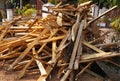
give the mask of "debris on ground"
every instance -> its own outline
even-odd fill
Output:
[[[27,73],[32,73],[32,72],[41,74],[37,81],[54,81],[53,78],[57,78],[56,79],[55,81],[77,81],[81,80],[80,76],[83,76],[86,72],[88,76],[94,76],[96,80],[98,79],[102,80],[102,81],[107,79],[105,78],[111,79],[113,81],[118,81],[120,75],[119,73],[115,73],[114,70],[106,69],[110,66],[106,64],[108,63],[112,63],[111,64],[115,65],[115,67],[120,67],[120,65],[116,62],[111,59],[114,57],[118,57],[120,56],[120,52],[118,51],[120,42],[119,41],[113,42],[106,44],[105,41],[105,36],[111,32],[106,32],[102,34],[101,33],[100,28],[99,28],[95,25],[95,21],[112,10],[116,8],[117,7],[114,7],[104,13],[95,19],[90,15],[91,1],[89,2],[83,3],[78,5],[77,7],[73,5],[65,4],[67,5],[61,5],[60,3],[54,7],[48,7],[48,9],[52,9],[53,12],[49,13],[48,17],[43,18],[37,17],[31,18],[19,16],[18,17],[14,17],[11,21],[2,23],[4,24],[0,26],[0,59],[1,61],[5,61],[5,63],[9,65],[7,68],[8,71],[19,71],[18,76],[20,78],[24,77]],[[94,64],[95,63],[105,74],[107,76],[105,77],[103,76],[91,69]],[[115,76],[111,75],[115,74]],[[111,72],[111,74],[108,73]],[[4,68],[4,63],[3,66]]]

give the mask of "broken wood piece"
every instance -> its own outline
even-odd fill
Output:
[[[9,27],[6,27],[2,34],[0,36],[0,40],[1,42],[7,33],[8,29],[8,28]]]
[[[80,63],[94,61],[95,60],[106,59],[104,58],[109,58],[117,56],[120,56],[120,53],[110,52],[105,52],[107,53],[103,53],[89,54],[85,54],[81,56],[81,58]]]
[[[64,75],[60,81],[66,81],[66,80],[70,74],[72,70],[73,69],[68,69],[66,73]]]
[[[92,2],[93,1],[86,1],[88,2],[81,3],[78,7],[79,10],[81,7],[90,6]]]
[[[38,22],[38,21],[37,17],[32,24],[31,22],[28,26],[29,27],[26,31],[30,30],[33,25],[37,22]]]
[[[80,31],[81,33],[77,33],[81,35],[80,36],[78,43],[78,46],[77,51],[78,49],[77,53],[74,65],[74,69],[76,70],[79,69],[79,61],[81,57],[82,54],[82,32],[84,28],[85,24],[84,25],[84,20],[83,20],[80,25],[81,30]]]
[[[72,41],[75,41],[77,34],[78,29],[80,25],[80,21],[82,18],[81,14],[79,13],[77,13],[77,19],[75,23],[72,27],[71,33]]]
[[[25,73],[28,67],[29,69],[29,73],[34,70],[35,73],[40,73],[40,77],[39,77],[38,81],[48,81],[48,80],[52,81],[54,77],[61,79],[60,81],[65,81],[67,80],[74,81],[76,77],[76,75],[78,76],[85,71],[93,75],[93,76],[101,78],[100,76],[91,71],[87,71],[90,69],[87,69],[92,61],[100,60],[104,60],[111,57],[120,56],[120,54],[119,53],[105,52],[99,49],[101,49],[101,48],[105,50],[108,48],[106,47],[105,49],[101,47],[108,46],[110,45],[104,44],[103,46],[103,42],[98,42],[105,39],[101,38],[101,40],[94,35],[94,31],[90,31],[90,29],[92,30],[95,28],[93,27],[89,29],[87,24],[89,24],[87,19],[88,15],[92,20],[93,18],[89,16],[89,13],[90,15],[89,9],[91,5],[91,2],[87,2],[77,6],[66,4],[67,5],[62,5],[58,4],[55,8],[53,7],[48,7],[48,9],[52,9],[53,11],[50,15],[43,19],[38,18],[23,18],[19,21],[4,23],[4,27],[0,28],[1,35],[0,33],[0,35],[2,40],[0,43],[0,59],[2,60],[6,60],[6,62],[10,64],[10,66],[7,70],[12,70],[12,69],[16,70],[21,71],[20,77],[22,77]],[[81,68],[81,62],[84,66],[84,62],[89,62],[88,65],[83,68]],[[6,26],[10,26],[6,32],[5,34]],[[93,51],[89,51],[90,49],[94,50],[96,54],[93,54]],[[85,42],[89,40],[94,40],[91,42]],[[82,69],[79,74],[77,70],[79,70]],[[18,50],[17,50],[20,46],[22,48]],[[57,14],[60,13],[61,17]],[[34,58],[33,62],[30,61]],[[59,18],[57,23],[57,17]],[[13,40],[12,37],[16,37]],[[84,50],[89,50],[84,52],[83,54]],[[55,72],[56,76],[53,76]],[[120,44],[116,42],[115,46],[116,44]],[[73,39],[72,36],[72,32],[73,34]],[[93,44],[97,44],[98,45],[93,45]],[[83,37],[82,39],[82,35],[84,35]],[[95,30],[99,30],[99,27],[98,29]],[[113,45],[115,47],[112,43],[111,46]]]
[[[39,60],[35,59],[36,62],[41,74],[41,76],[43,76],[47,75],[47,73],[43,65]],[[37,55],[36,51],[34,47],[32,49],[33,54],[37,59],[38,57],[38,53]]]
[[[106,14],[113,10],[117,8],[117,6],[113,6],[113,7],[103,13],[99,16],[92,20],[88,22],[88,26],[92,23]]]
[[[39,42],[38,41],[41,37],[43,35],[47,32],[48,32],[48,29],[44,29],[39,36],[40,37],[35,38],[37,39],[33,41],[28,47],[29,48],[26,48],[24,52],[11,64],[8,69],[8,70],[12,70],[15,65],[25,57],[26,54],[27,56],[27,53],[31,50],[34,45],[37,45],[35,44]]]
[[[86,69],[90,67],[90,65],[94,62],[91,62],[87,64],[76,76],[77,79]]]
[[[53,41],[52,44],[52,62],[53,64],[56,60],[56,50],[57,46],[56,45],[56,41]]]
[[[34,60],[34,58],[32,58],[25,66],[20,72],[18,75],[19,78],[22,78],[24,76],[25,72],[30,65]]]
[[[54,37],[47,39],[41,40],[38,42],[42,43],[46,43],[54,41],[60,40],[66,37],[65,36],[65,35],[62,36]]]
[[[102,80],[105,80],[105,78],[94,72],[88,69],[87,69],[84,71]],[[80,65],[80,68],[83,69],[84,67]]]
[[[11,27],[11,23],[12,24],[22,18],[20,17],[22,16],[17,16],[19,17],[15,18],[9,22],[5,24],[4,28],[5,26],[5,29],[1,35],[0,36],[0,41],[3,40],[3,39],[7,33],[8,29]]]
[[[102,47],[102,49],[107,49],[111,47],[113,47],[117,45],[120,45],[120,42],[113,42],[115,43],[104,44],[94,45],[97,47]]]
[[[64,49],[65,48],[63,48],[65,44],[70,36],[70,30],[68,30],[67,34],[66,32],[66,37],[64,38],[63,39],[57,49],[56,52],[58,52]]]
[[[93,40],[88,43],[92,44],[102,42],[104,41],[105,37],[103,36],[101,37],[100,37],[97,39]]]
[[[82,34],[83,26],[80,25],[77,35],[74,46],[70,60],[68,68],[68,70],[62,78],[61,81],[65,81],[68,77],[73,68],[73,67],[75,60],[78,48],[79,45],[78,45],[80,41],[81,36]],[[79,19],[78,18],[78,20],[79,20]],[[78,24],[78,23],[77,22],[77,24]]]
[[[85,41],[82,42],[82,43],[95,51],[101,53],[105,53],[105,52],[92,45]]]
[[[46,81],[47,77],[49,76],[51,72],[54,68],[56,64],[57,60],[52,66],[48,65],[46,68],[47,75],[43,76],[40,76],[37,81]]]
[[[56,21],[59,26],[60,26],[64,25],[62,23],[62,13],[58,13],[57,20],[58,21]]]
[[[10,49],[7,49],[7,51],[6,51],[7,52],[6,54],[2,54],[0,55],[0,60],[2,60],[2,59],[10,59],[11,58],[17,57],[18,55],[20,55],[20,52],[17,51],[20,51],[23,48],[23,46],[17,48],[15,50],[9,52],[8,50],[10,50]],[[7,51],[8,51],[8,52]]]
[[[49,38],[45,40],[50,41],[49,39],[50,39],[57,33],[58,29],[55,29],[49,37]],[[44,47],[45,47],[48,42],[44,42],[42,46],[41,47],[40,49],[39,47],[39,51],[38,49],[37,54],[41,52]],[[51,43],[53,41],[52,39]]]
[[[77,52],[80,40],[82,33],[83,27],[84,26],[80,25],[76,39],[73,50],[70,61],[69,65],[69,69],[72,69],[73,67],[73,66]]]
[[[77,54],[74,65],[74,69],[77,70],[79,69],[79,62],[81,58],[82,54],[82,50],[83,48],[82,47],[82,43],[80,39],[79,44]]]

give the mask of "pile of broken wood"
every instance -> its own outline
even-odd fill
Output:
[[[40,74],[38,81],[54,81],[53,78],[55,77],[60,81],[68,81],[66,80],[73,81],[77,81],[79,77],[82,73],[87,72],[91,74],[96,77],[98,77],[103,80],[104,78],[90,69],[91,65],[96,62],[102,69],[104,72],[104,68],[108,68],[105,71],[106,75],[109,71],[110,72],[107,76],[114,81],[119,81],[120,75],[115,74],[112,70],[108,69],[109,67],[103,63],[101,62],[104,61],[109,62],[115,65],[117,66],[115,67],[120,67],[120,65],[110,59],[113,57],[120,56],[120,54],[117,50],[113,50],[113,48],[118,48],[120,43],[119,42],[115,42],[108,44],[104,44],[105,36],[108,32],[101,35],[100,32],[99,28],[94,24],[95,21],[110,11],[116,8],[116,6],[109,10],[104,13],[98,17],[94,19],[93,18],[90,14],[91,2],[85,2],[87,3],[79,4],[77,7],[73,5],[67,5],[69,4],[61,5],[61,3],[60,3],[54,7],[48,7],[46,8],[51,9],[54,11],[48,14],[51,14],[44,18],[37,17],[33,18],[24,18],[21,16],[16,17],[12,20],[8,22],[4,22],[2,26],[0,28],[0,60],[2,60],[6,61],[9,65],[7,70],[15,70],[19,71],[19,73],[18,77],[21,78],[28,72],[33,72],[33,71]]]

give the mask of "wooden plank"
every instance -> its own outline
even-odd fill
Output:
[[[9,28],[12,26],[10,25],[17,21],[21,19],[21,16],[19,16],[17,17],[10,21],[11,22],[6,23],[4,27],[5,27],[5,29],[0,36],[0,41],[3,40],[3,39],[7,33]]]
[[[66,32],[66,37],[62,39],[61,43],[60,44],[56,50],[56,52],[58,52],[64,49],[65,48],[63,48],[68,39],[70,35],[70,30],[68,30],[67,34]]]
[[[38,41],[41,43],[46,43],[54,41],[57,41],[62,39],[65,38],[65,35],[62,36],[54,37],[47,39]]]
[[[56,60],[56,49],[57,45],[56,47],[56,41],[53,41],[52,44],[52,62],[53,64]]]
[[[18,75],[19,78],[22,78],[24,75],[27,69],[34,60],[34,58],[32,58],[25,66],[20,72]]]
[[[80,24],[80,20],[81,20],[83,16],[82,17],[80,13],[77,13],[77,19],[75,23],[72,27],[71,33],[72,41],[75,41],[76,35],[77,37],[77,32]]]
[[[114,53],[110,52],[105,52],[107,53],[103,53],[89,54],[85,54],[81,56],[81,58],[80,63],[93,61],[96,60],[104,59],[113,57],[118,56],[120,56],[120,53],[118,53],[112,52]]]
[[[43,76],[47,75],[47,73],[43,65],[39,60],[35,59],[36,62],[41,74],[41,76]],[[32,49],[33,54],[37,59],[38,57],[38,55],[34,47]]]
[[[85,16],[85,18],[81,23],[80,25],[81,29],[81,35],[79,40],[78,45],[77,53],[74,65],[74,69],[76,70],[79,69],[79,60],[81,59],[82,51],[82,38],[83,40],[82,35],[82,29],[84,29],[86,25],[85,26],[86,22],[85,24],[86,18]]]
[[[82,51],[83,47],[82,49],[82,44],[81,40],[80,40],[78,49],[77,54],[74,65],[74,69],[77,70],[79,69],[79,62],[81,58],[82,54]]]
[[[105,53],[105,52],[92,45],[85,41],[81,42],[88,47],[92,49],[97,52],[101,53]]]
[[[117,8],[117,6],[113,6],[113,7],[106,11],[96,18],[88,22],[88,26],[95,21],[108,13],[113,10]]]
[[[85,72],[86,69],[90,67],[90,65],[94,62],[91,62],[87,64],[76,76],[77,79],[83,72]]]
[[[58,29],[57,29],[53,30],[53,31],[49,38],[45,40],[50,41],[52,42],[54,40],[50,40],[48,39],[52,39],[53,36],[57,33]],[[48,42],[45,41],[41,47],[40,49],[39,47],[39,51],[38,49],[37,54],[41,52],[44,47],[45,47]]]
[[[79,44],[78,46],[78,44],[80,41],[81,36],[83,28],[84,27],[80,25],[77,36],[74,46],[71,57],[68,68],[69,68],[65,74],[60,81],[65,81],[68,77],[73,68],[74,63],[76,56]],[[80,23],[80,22],[79,21],[79,23]],[[79,26],[79,25],[78,24],[78,26]]]
[[[42,36],[43,35],[47,32],[48,32],[48,29],[44,29],[40,35],[38,35],[40,36],[35,39],[37,40],[35,40],[31,43],[29,44],[28,48],[26,48],[22,54],[9,66],[8,70],[12,70],[15,65],[23,59],[32,48],[35,44],[36,46],[36,43],[38,43],[38,41]]]
[[[53,68],[51,66],[47,66],[46,70],[47,74],[48,75],[42,76],[40,76],[37,81],[46,81],[46,80]]]
[[[0,37],[0,41],[2,41],[5,36],[6,35],[9,28],[7,26],[4,31],[3,29],[2,35],[1,33]]]

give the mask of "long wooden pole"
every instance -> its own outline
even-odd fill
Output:
[[[107,11],[103,13],[99,16],[92,20],[88,22],[88,26],[89,25],[95,21],[103,16],[113,10],[117,8],[117,6],[114,6],[108,10]]]

